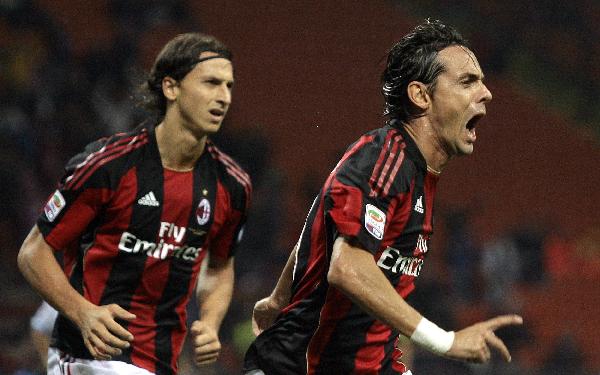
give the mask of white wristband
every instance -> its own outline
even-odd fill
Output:
[[[423,317],[417,326],[410,338],[412,341],[437,354],[444,354],[449,351],[452,346],[455,336],[453,331],[448,332],[442,329],[435,324]]]

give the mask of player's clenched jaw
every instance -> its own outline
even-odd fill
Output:
[[[173,81],[165,92],[168,104],[167,112],[173,116],[183,131],[187,131],[198,138],[215,133],[219,130],[231,103],[233,83],[233,69],[231,61],[225,58],[217,57],[199,62],[181,81]],[[219,55],[213,52],[204,52],[198,57],[202,59]]]
[[[470,50],[463,46],[455,45],[446,48],[439,52],[437,58],[444,65],[444,70],[437,78],[434,89],[431,95],[431,105],[428,112],[432,127],[436,134],[437,141],[450,158],[457,155],[472,154],[476,138],[475,127],[479,119],[485,115],[486,111],[485,104],[492,99],[492,95],[483,82],[483,73],[475,56]]]

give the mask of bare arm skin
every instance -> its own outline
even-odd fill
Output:
[[[95,359],[110,359],[112,355],[119,355],[123,349],[128,348],[134,336],[117,323],[116,319],[132,320],[136,317],[116,304],[97,306],[88,301],[73,288],[68,281],[66,276],[54,256],[52,248],[47,244],[38,228],[34,226],[22,245],[18,255],[18,265],[21,272],[34,289],[52,306],[78,326],[82,334],[86,346]]]
[[[216,361],[221,349],[221,344],[218,335],[220,326],[231,301],[233,291],[234,279],[234,260],[232,256],[231,258],[224,262],[210,264],[197,286],[197,295],[200,313],[200,319],[192,323],[190,331],[193,339],[194,349],[194,360],[197,365],[205,365]]]
[[[285,266],[271,295],[258,301],[254,306],[252,322],[253,332],[257,336],[266,329],[271,326],[284,307],[289,303],[291,296],[291,287],[293,279],[293,271],[297,249],[297,244],[290,254]]]
[[[333,252],[328,275],[328,280],[331,285],[337,288],[365,311],[377,319],[398,330],[407,337],[411,337],[422,318],[421,314],[409,305],[395,290],[375,262],[372,254],[340,236],[334,243]],[[453,359],[472,362],[486,362],[490,360],[491,356],[490,348],[497,350],[506,361],[510,361],[510,354],[504,343],[493,333],[496,329],[509,325],[522,324],[522,318],[516,315],[505,315],[475,324],[455,333],[454,341],[451,348],[445,355]]]

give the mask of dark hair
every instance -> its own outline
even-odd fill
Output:
[[[163,94],[162,87],[162,82],[165,77],[170,77],[178,81],[184,78],[195,66],[199,61],[199,55],[203,52],[214,52],[227,59],[232,61],[232,53],[222,42],[211,36],[199,33],[188,33],[181,34],[172,39],[166,44],[158,55],[154,63],[147,80],[141,86],[140,90],[142,94],[141,104],[147,109],[157,112],[160,117],[164,116],[166,109],[166,99]]]
[[[384,115],[402,121],[406,121],[420,116],[413,108],[409,100],[407,93],[408,84],[413,81],[419,81],[428,86],[428,92],[433,93],[437,77],[444,71],[445,67],[436,59],[438,52],[452,45],[466,46],[467,42],[456,29],[437,20],[432,21],[427,19],[424,23],[420,24],[410,33],[406,35],[392,47],[388,54],[387,65],[382,75],[382,92],[385,100]]]

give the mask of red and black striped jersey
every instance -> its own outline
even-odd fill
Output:
[[[65,175],[36,222],[46,241],[53,249],[63,251],[65,270],[72,286],[88,300],[97,305],[116,303],[137,316],[134,321],[120,323],[134,335],[132,346],[121,355],[112,359],[128,362],[157,374],[173,374],[177,372],[177,360],[186,334],[186,306],[195,287],[202,261],[208,255],[225,260],[232,256],[242,235],[251,192],[249,176],[229,157],[208,140],[204,151],[192,172],[177,172],[163,168],[157,144],[154,126],[141,126],[132,132],[119,134],[94,142],[68,163]],[[52,345],[76,357],[91,358],[75,325],[60,315],[55,326]]]
[[[412,139],[402,127],[397,128],[387,125],[364,135],[349,147],[330,175],[311,208],[301,235],[294,268],[291,301],[273,325],[258,336],[248,351],[245,362],[246,369],[259,368],[268,374],[397,374],[406,371],[405,366],[396,361],[399,354],[394,347],[398,333],[365,312],[338,290],[328,284],[327,275],[334,241],[339,235],[357,240],[363,248],[373,254],[374,261],[402,297],[406,297],[414,288],[414,280],[419,274],[428,251],[427,242],[432,234],[433,202],[438,176],[428,172],[425,160]]]

